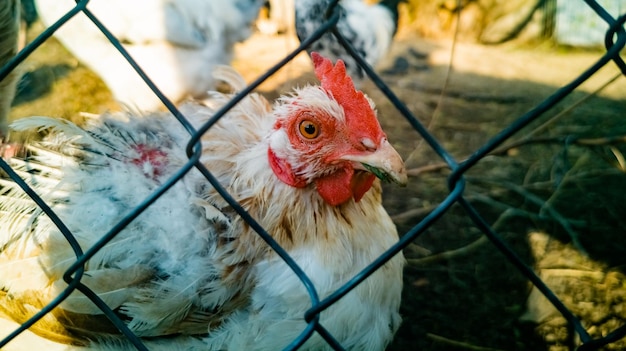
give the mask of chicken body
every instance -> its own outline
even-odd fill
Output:
[[[388,52],[397,29],[398,21],[398,4],[404,0],[383,0],[376,4],[372,5],[366,3],[362,0],[340,0],[337,6],[340,14],[340,18],[336,28],[365,60],[373,68]],[[296,26],[297,37],[302,41],[311,35],[326,21],[327,11],[333,0],[295,0]],[[365,73],[332,33],[326,33],[321,39],[315,42],[308,48],[308,52],[318,52],[335,60],[340,59],[344,60],[350,75],[354,78],[357,88],[365,77]]]
[[[310,278],[321,298],[328,296],[399,240],[394,224],[382,206],[380,182],[374,176],[404,184],[407,176],[402,162],[378,125],[372,102],[352,87],[341,62],[333,67],[329,61],[313,55],[322,86],[308,86],[278,100],[273,107],[260,95],[249,95],[209,130],[202,140],[201,161],[238,202],[270,233]],[[82,282],[98,294],[152,350],[278,350],[287,346],[305,329],[304,314],[311,306],[310,296],[297,276],[236,213],[197,170],[193,169],[87,262]],[[189,135],[169,113],[157,113],[145,118],[131,114],[101,116],[82,129],[63,121],[41,117],[17,120],[14,129],[46,129],[51,132],[45,141],[28,146],[33,155],[29,160],[12,159],[12,164],[63,220],[85,251],[188,161],[184,151]],[[67,286],[61,277],[76,255],[56,226],[13,182],[4,180],[0,189],[0,320],[0,337],[41,309]],[[348,350],[383,350],[400,324],[399,308],[404,260],[400,253],[320,315],[321,324]],[[76,291],[53,312],[5,347],[22,350],[44,345],[47,350],[130,350],[134,349],[89,300]],[[215,93],[205,104],[189,103],[182,106],[182,112],[198,127],[232,96]],[[221,78],[242,89],[244,81],[229,69],[221,69]],[[301,349],[306,350],[330,349],[316,333]]]
[[[257,17],[264,0],[132,0],[91,0],[86,7],[123,43],[127,51],[168,99],[176,103],[188,97],[204,98],[216,85],[211,73],[217,65],[229,64],[233,56],[234,44],[250,37],[252,24]],[[111,91],[117,101],[132,108],[144,111],[152,111],[162,106],[160,101],[94,24],[84,14],[80,13],[54,33],[60,42],[80,61],[100,76]],[[42,23],[50,26],[76,4],[74,0],[35,0]]]

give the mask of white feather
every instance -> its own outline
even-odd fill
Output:
[[[176,103],[190,96],[201,98],[216,87],[212,72],[216,65],[229,64],[232,58],[235,43],[247,39],[251,33],[251,26],[263,4],[262,0],[131,0],[91,0],[87,7],[122,43],[131,56],[162,92],[172,101]],[[126,106],[143,111],[154,111],[162,106],[160,101],[98,29],[83,13],[79,13],[54,34],[76,58],[100,76],[118,101]],[[39,15],[45,25],[51,25],[76,4],[74,0],[36,0]]]

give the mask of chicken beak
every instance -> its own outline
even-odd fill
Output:
[[[341,158],[356,163],[355,168],[365,170],[370,172],[383,181],[396,183],[402,186],[406,186],[408,177],[404,163],[401,157],[388,141],[387,139],[383,139],[376,151],[358,154],[347,155]]]

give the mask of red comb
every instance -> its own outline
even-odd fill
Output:
[[[359,130],[365,134],[368,138],[374,138],[373,142],[378,142],[383,134],[373,109],[364,94],[356,89],[352,80],[347,74],[344,62],[340,60],[333,66],[332,62],[328,59],[313,51],[311,55],[314,65],[316,75],[321,82],[322,88],[338,102],[343,107],[346,118],[346,123],[353,129]]]

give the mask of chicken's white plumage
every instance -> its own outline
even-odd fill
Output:
[[[382,206],[380,183],[374,177],[406,183],[406,172],[400,158],[387,141],[377,121],[372,102],[354,88],[341,61],[334,68],[329,61],[316,54],[312,57],[323,85],[304,87],[270,105],[260,94],[248,95],[203,136],[201,161],[234,198],[270,233],[311,279],[320,298],[329,296],[399,240],[394,224]],[[304,314],[311,306],[310,297],[298,277],[230,207],[195,167],[87,262],[81,282],[94,291],[153,350],[275,350],[284,348],[305,329]],[[79,127],[65,121],[44,117],[20,119],[12,126],[18,130],[48,130],[47,139],[28,145],[29,158],[9,160],[14,168],[40,194],[71,231],[84,251],[91,247],[188,161],[185,150],[190,135],[169,113],[153,113],[146,117],[128,113],[100,116]],[[77,257],[62,233],[14,182],[2,179],[0,193],[0,317],[11,321],[0,323],[2,338],[47,304],[67,286],[61,276]],[[345,348],[353,350],[383,350],[398,328],[403,259],[400,253],[321,314],[320,322]],[[6,347],[29,349],[34,343],[55,345],[49,350],[130,350],[134,347],[110,324],[105,316],[83,295],[76,291],[55,310]],[[185,103],[180,109],[197,128],[233,96],[213,92],[205,103]],[[302,351],[331,349],[316,333],[304,344]],[[217,74],[240,90],[244,79],[225,67]]]
[[[166,97],[176,103],[190,96],[201,98],[216,87],[212,72],[216,66],[230,63],[233,56],[234,45],[250,36],[252,24],[257,17],[264,0],[235,0],[231,1],[213,0],[91,0],[86,7],[121,41],[128,52]],[[82,13],[78,13],[54,34],[76,58],[99,75],[112,92],[116,100],[129,107],[145,111],[152,111],[162,106],[160,101],[94,24]],[[35,0],[43,24],[51,25],[76,4],[74,0]]]

